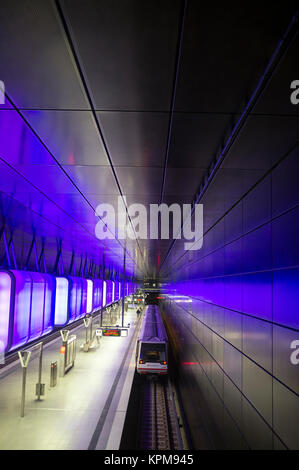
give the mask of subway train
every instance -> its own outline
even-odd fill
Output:
[[[89,279],[77,277],[58,277],[48,274],[35,272],[8,270],[0,270],[0,352],[11,352],[49,333],[55,329],[60,328],[77,320],[97,310],[102,306],[107,306],[117,301],[121,298],[122,283],[118,281],[95,279]],[[125,296],[129,295],[135,291],[135,282],[125,282]]]
[[[137,345],[136,356],[136,369],[139,374],[149,374],[166,375],[168,371],[168,339],[164,325],[157,305],[148,305],[146,309],[140,334]]]

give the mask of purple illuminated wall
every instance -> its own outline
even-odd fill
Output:
[[[93,300],[94,309],[99,308],[101,307],[102,295],[101,296],[102,290],[102,280],[94,280],[94,302]]]
[[[44,307],[43,330],[43,334],[49,333],[53,328],[54,321],[55,303],[55,298],[56,284],[54,276],[43,274],[45,282],[45,294]]]
[[[190,426],[195,430],[200,426],[206,429],[209,440],[206,447],[219,448],[295,449],[299,447],[298,421],[299,417],[299,365],[293,365],[290,360],[292,341],[299,340],[299,236],[299,187],[298,183],[299,165],[299,153],[294,151],[246,193],[245,181],[254,181],[254,171],[235,171],[236,178],[227,179],[227,186],[222,184],[223,194],[214,193],[215,185],[209,190],[203,201],[206,212],[206,232],[202,249],[187,255],[177,248],[177,262],[174,256],[170,266],[175,280],[164,286],[164,292],[175,296],[165,302],[165,316],[177,339],[176,347],[180,364],[178,368],[182,394]],[[221,173],[216,181],[219,186],[226,173]],[[178,299],[178,295],[184,295],[189,301]],[[195,401],[199,405],[194,409]]]
[[[103,281],[103,285],[102,298],[102,305],[105,306],[107,305],[107,285],[106,281]]]
[[[87,279],[82,279],[82,292],[81,309],[81,315],[87,313],[87,292],[88,288]]]
[[[93,281],[89,279],[85,282],[87,282],[87,292],[86,309],[86,313],[90,313],[92,312],[94,307],[93,303],[94,293],[94,281]]]
[[[102,288],[103,282],[100,278],[95,280],[72,277],[68,278],[58,277],[42,273],[11,270],[13,271],[0,271],[0,342],[1,352],[14,350],[23,346],[29,342],[33,341],[52,331],[54,327],[61,327],[82,317],[86,314],[101,308],[102,298]],[[113,284],[110,280],[103,283],[107,285],[107,304],[112,303],[112,292]],[[119,283],[115,280],[114,295],[114,301],[118,300],[119,288]]]
[[[85,280],[78,278],[76,280],[77,287],[77,291],[76,310],[76,318],[79,318],[83,313],[83,308],[87,306],[85,305],[83,305],[84,297],[84,286],[85,288],[85,293],[87,287],[85,283],[85,286],[83,285]]]
[[[86,306],[87,287],[86,280],[79,278],[71,277],[70,303],[70,316],[69,314],[70,321],[74,321],[84,314],[87,312],[83,312],[83,307]],[[85,298],[85,304],[82,305],[82,299],[84,303],[84,296]],[[85,294],[83,291],[84,288]]]
[[[112,281],[108,280],[106,282],[106,305],[108,305],[112,303]]]
[[[115,302],[116,298],[115,300],[115,282],[113,281],[111,282],[112,286],[112,302]]]
[[[43,315],[44,311],[45,289],[45,281],[43,275],[39,273],[30,273],[32,281],[32,294],[31,303],[30,326],[30,332],[29,341],[33,340],[39,337],[43,332]]]
[[[55,316],[54,318],[55,326],[61,326],[67,324],[69,319],[69,312],[70,292],[70,288],[71,282],[68,278],[56,277],[55,282],[56,286],[55,305]]]
[[[19,271],[11,271],[15,281],[14,299],[13,306],[10,313],[12,334],[12,342],[10,351],[24,345],[28,342],[32,341],[53,330],[54,312],[55,286],[55,281],[53,277],[47,274]]]
[[[7,225],[14,226],[15,253],[18,266],[25,266],[24,251],[20,247],[31,243],[33,230],[38,245],[43,240],[44,253],[47,259],[47,268],[50,273],[54,270],[55,258],[52,247],[58,237],[62,242],[65,266],[69,265],[74,250],[76,255],[74,261],[78,260],[83,246],[89,258],[94,259],[94,252],[100,253],[103,248],[96,238],[92,236],[86,236],[86,232],[73,215],[74,207],[78,213],[86,210],[83,198],[74,203],[74,188],[66,174],[58,167],[50,154],[32,130],[25,122],[17,111],[7,101],[5,106],[11,109],[1,109],[0,118],[0,152],[2,160],[0,166],[0,195],[4,202],[9,203],[9,218],[6,213],[5,204],[2,205],[2,215],[6,217]],[[38,110],[28,112],[27,118],[31,121],[37,119],[36,124],[46,123]],[[56,134],[55,139],[51,136],[51,142],[45,143],[50,147],[54,144],[56,154],[64,142],[58,143]],[[114,258],[113,267],[118,268],[122,267],[121,256]],[[86,212],[89,221],[94,223],[94,209]],[[28,271],[36,269],[35,260],[29,259]],[[64,233],[64,226],[69,226],[69,234],[76,230],[76,238]],[[127,270],[131,268],[128,263]]]
[[[72,277],[68,278],[58,277],[42,273],[11,270],[13,271],[0,271],[0,342],[1,352],[14,350],[23,346],[29,342],[33,341],[52,331],[54,327],[61,327],[84,316],[101,307],[102,299],[102,287],[103,281],[99,279],[94,280]],[[103,283],[107,285],[107,305],[113,302],[112,297],[113,284],[110,280]],[[119,283],[115,280],[114,301],[118,300],[119,288]]]
[[[115,287],[115,293],[114,297],[115,301],[118,301],[120,297],[119,296],[119,283],[118,281],[114,281]]]
[[[12,345],[11,349],[14,349],[23,345],[29,340],[29,336],[31,305],[32,279],[29,272],[16,271],[12,271],[15,279],[15,294],[14,307],[13,324],[12,341]]]
[[[9,341],[10,313],[11,309],[12,286],[13,282],[12,276],[6,272],[0,271],[0,343],[0,353],[4,353],[3,352],[8,349]]]

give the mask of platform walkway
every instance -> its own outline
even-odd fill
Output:
[[[35,385],[37,381],[38,359],[34,358],[29,362],[27,378],[25,417],[20,418],[20,408],[22,377],[21,365],[17,363],[8,369],[2,369],[0,375],[0,449],[66,450],[118,448],[135,369],[134,359],[137,337],[140,325],[137,320],[136,310],[129,310],[125,317],[125,324],[131,323],[128,337],[101,337],[99,349],[85,353],[78,347],[84,342],[85,328],[80,326],[71,332],[77,335],[77,355],[75,365],[64,377],[58,377],[57,387],[50,388],[50,363],[59,359],[60,337],[45,346],[43,356],[43,376],[42,380],[45,384],[45,396],[38,402],[35,396]]]

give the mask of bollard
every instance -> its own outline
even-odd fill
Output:
[[[38,382],[36,385],[36,393],[38,401],[42,400],[39,398],[45,394],[45,384],[41,383],[42,377],[42,367],[43,347],[43,342],[41,342],[37,345],[39,348],[39,365],[38,378]]]
[[[89,327],[90,327],[92,320],[91,315],[89,314],[87,314],[83,320],[84,323],[86,336],[85,341],[83,348],[84,352],[88,352],[89,350],[89,345],[91,338]],[[89,337],[90,335],[90,339]]]
[[[59,364],[60,374],[59,372],[60,377],[63,377],[65,374],[67,358],[67,353],[66,355],[67,349],[67,343],[69,336],[69,330],[63,329],[59,331],[62,339],[62,345],[60,349],[60,357]]]
[[[27,351],[23,350],[25,351],[19,351],[18,354],[19,358],[22,368],[23,372],[22,377],[22,385],[21,406],[21,417],[24,417],[25,413],[25,404],[26,384],[26,376],[27,368],[31,355],[31,351]]]
[[[55,387],[57,383],[57,361],[53,362],[51,362],[50,371],[50,387]]]

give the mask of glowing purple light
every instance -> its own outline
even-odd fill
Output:
[[[69,282],[67,278],[62,278],[56,277],[56,289],[55,306],[54,321],[56,326],[65,325],[68,321],[68,317],[69,295]]]
[[[87,313],[87,305],[88,283],[87,279],[82,279],[81,282],[82,288],[81,307],[80,312],[78,316],[79,316],[83,315]]]
[[[107,300],[107,286],[106,281],[103,281],[103,301],[102,303],[103,307],[106,306]]]
[[[32,280],[30,275],[28,272],[16,271],[12,271],[16,281],[15,290],[14,315],[13,322],[13,332],[12,345],[11,349],[14,349],[26,343],[29,339],[29,327],[31,307],[32,287]]]
[[[82,314],[82,309],[83,291],[83,280],[79,278],[78,277],[75,281],[76,287],[76,303],[75,318],[77,318],[81,316]]]
[[[32,291],[31,304],[30,327],[30,332],[29,341],[33,340],[37,338],[42,335],[43,329],[44,304],[45,296],[45,286],[44,275],[37,273],[30,273],[32,280]]]
[[[93,281],[88,279],[87,282],[87,304],[86,313],[91,313],[93,309]]]
[[[115,284],[112,280],[112,300],[110,301],[114,302],[115,300]]]
[[[95,280],[94,283],[94,303],[93,307],[94,309],[100,307],[101,305],[101,292],[102,280]]]
[[[9,274],[5,272],[0,272],[0,353],[2,353],[8,348],[9,332],[10,306],[11,298],[12,280]]]
[[[104,282],[106,282],[106,305],[108,305],[112,303],[112,281],[108,280]]]
[[[45,274],[44,273],[45,285],[45,294],[44,309],[43,330],[43,334],[45,334],[53,329],[53,320],[54,306],[55,280],[51,275]]]

